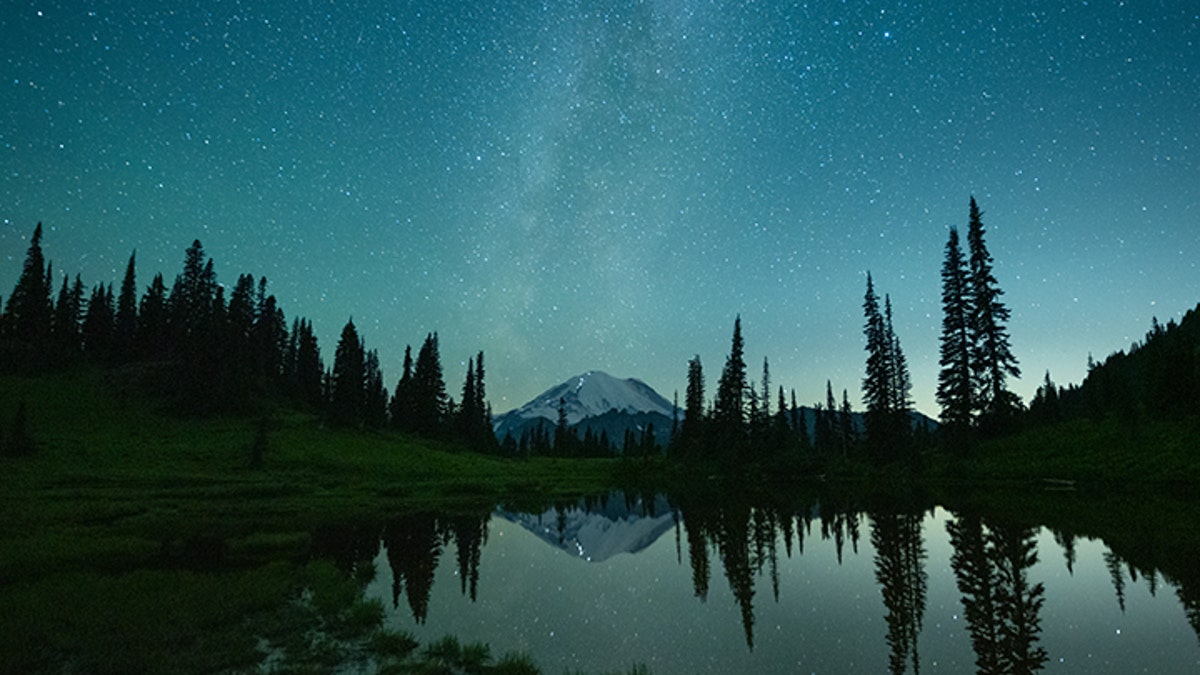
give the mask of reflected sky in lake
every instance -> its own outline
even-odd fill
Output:
[[[695,513],[690,519],[684,507],[679,528],[671,528],[635,554],[618,552],[592,563],[534,532],[530,522],[492,516],[478,559],[477,599],[473,602],[459,574],[463,559],[449,534],[443,538],[423,623],[417,621],[403,594],[393,606],[393,576],[386,547],[375,559],[377,577],[366,592],[385,601],[389,626],[410,631],[424,642],[450,633],[462,640],[488,642],[495,653],[527,651],[545,672],[622,670],[641,662],[657,673],[887,672],[912,671],[914,656],[923,672],[975,672],[981,667],[963,599],[964,562],[952,563],[956,549],[970,559],[966,535],[953,541],[947,525],[958,520],[944,509],[910,515],[846,513],[780,518],[775,516]],[[1037,664],[1044,648],[1043,672],[1195,672],[1200,666],[1200,645],[1173,585],[1155,573],[1153,595],[1150,578],[1117,558],[1099,541],[1076,539],[1070,572],[1064,550],[1049,530],[995,527],[984,519],[976,560],[1000,580],[1017,544],[1036,547],[1024,551],[1026,565],[1017,565],[1018,595],[1031,603],[1035,632],[1022,652]],[[1003,589],[1014,584],[1000,583],[989,615],[1005,624]],[[539,522],[554,530],[557,516],[551,511]],[[705,550],[708,565],[694,565],[693,554]],[[697,585],[697,571],[707,569],[707,583]]]

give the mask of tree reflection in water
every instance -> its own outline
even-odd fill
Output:
[[[820,504],[814,499],[796,501],[788,506],[777,504],[752,505],[735,500],[683,500],[675,504],[686,538],[695,597],[707,601],[711,576],[710,550],[719,559],[740,614],[747,648],[754,649],[756,578],[765,575],[771,585],[772,596],[777,603],[780,599],[779,546],[781,539],[786,557],[804,554],[804,536],[811,533],[813,520],[811,514],[820,509],[820,535],[823,540],[833,540],[839,552],[839,565],[845,541],[849,540],[857,554],[859,537],[859,513],[830,503]]]
[[[957,581],[979,673],[987,675],[997,673],[1032,673],[1041,669],[1047,659],[1047,651],[1037,643],[1041,631],[1040,612],[1044,602],[1043,583],[1029,584],[1028,571],[1038,560],[1036,545],[1036,529],[989,522],[974,515],[960,515],[946,525],[952,548],[951,566]]]
[[[888,628],[886,639],[890,649],[889,668],[891,673],[905,673],[907,662],[911,659],[914,673],[919,673],[920,665],[917,646],[926,604],[927,580],[924,564],[927,557],[922,536],[922,513],[871,513],[871,543],[875,550],[875,576],[880,586],[887,613],[885,617]]]
[[[929,590],[924,504],[891,506],[876,501],[865,511],[850,499],[799,495],[771,500],[704,493],[673,500],[653,495],[613,495],[558,505],[526,520],[515,519],[552,546],[570,538],[569,553],[584,522],[590,532],[610,533],[632,548],[614,548],[599,557],[642,550],[663,532],[661,516],[668,515],[665,528],[675,528],[675,563],[689,569],[693,595],[701,603],[709,602],[718,561],[739,617],[747,650],[755,652],[758,591],[755,584],[769,583],[774,602],[796,603],[796,597],[788,598],[790,566],[779,559],[805,556],[807,537],[829,543],[840,567],[848,555],[858,556],[865,522],[873,555],[874,574],[884,610],[888,669],[894,673],[921,671],[919,643]],[[1048,651],[1041,643],[1045,586],[1029,579],[1038,560],[1038,529],[966,510],[953,512],[945,526],[951,552],[950,561],[978,673],[1034,673],[1048,662]],[[481,561],[492,512],[461,515],[409,514],[380,523],[324,528],[313,534],[313,551],[354,573],[377,557],[382,542],[391,571],[392,606],[399,607],[402,594],[417,625],[427,622],[432,584],[443,553],[452,545],[462,595],[476,601]],[[1117,605],[1124,611],[1127,579],[1145,581],[1153,595],[1161,579],[1174,587],[1190,625],[1200,634],[1200,605],[1195,574],[1174,563],[1160,571],[1155,560],[1175,560],[1167,557],[1148,558],[1143,549],[1110,546],[1102,558],[1112,580]],[[1070,573],[1076,568],[1076,534],[1065,529],[1051,529]],[[639,518],[652,519],[656,511],[661,514],[655,526],[638,528]]]
[[[455,545],[457,568],[463,594],[476,599],[482,548],[487,539],[487,526],[491,516],[490,510],[481,513],[448,515],[425,513],[415,513],[389,519],[385,522],[367,521],[326,525],[314,530],[310,551],[312,557],[332,560],[344,572],[369,577],[374,575],[373,562],[383,545],[392,576],[392,606],[398,608],[403,593],[416,623],[423,624],[428,614],[431,589],[442,551],[451,544]]]

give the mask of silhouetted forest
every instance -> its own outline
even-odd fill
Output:
[[[902,462],[920,467],[927,451],[938,446],[962,453],[975,446],[977,439],[1078,418],[1115,418],[1125,423],[1193,417],[1200,411],[1200,320],[1193,309],[1180,322],[1154,323],[1144,341],[1093,364],[1083,384],[1059,387],[1048,373],[1028,408],[1008,387],[1009,379],[1021,376],[1006,327],[1011,315],[995,276],[979,206],[970,198],[965,251],[951,226],[941,272],[943,313],[937,394],[941,423],[936,432],[913,410],[911,374],[893,322],[891,296],[879,293],[868,271],[863,306],[865,356],[861,414],[853,411],[848,388],[837,389],[827,380],[825,399],[810,407],[797,405],[795,389],[772,388],[769,360],[764,357],[759,381],[751,379],[740,315],[735,318],[730,348],[710,399],[700,355],[688,361],[683,405],[676,404],[667,446],[660,445],[652,421],[612,438],[604,428],[578,430],[567,425],[565,415],[498,442],[493,434],[482,350],[469,358],[458,400],[448,394],[436,333],[428,333],[415,351],[406,345],[402,372],[389,392],[377,350],[369,348],[351,319],[345,323],[328,365],[309,320],[298,316],[289,324],[265,278],[241,273],[230,287],[218,283],[215,265],[197,240],[184,252],[182,269],[169,285],[160,272],[139,291],[136,254],[131,254],[119,287],[103,281],[89,287],[79,276],[56,272],[42,254],[42,225],[35,227],[19,280],[0,311],[0,372],[34,374],[97,366],[118,368],[119,377],[158,397],[177,413],[259,412],[281,402],[308,408],[336,426],[384,429],[463,441],[477,450],[517,457],[530,455],[651,457],[665,453],[686,463],[717,464],[729,471],[813,471],[841,461]],[[22,406],[13,416],[3,448],[8,455],[32,454],[37,446],[25,429],[27,412]]]
[[[1155,318],[1143,341],[1134,343],[1128,350],[1115,352],[1099,364],[1088,358],[1088,374],[1081,384],[1060,387],[1054,383],[1048,371],[1030,404],[1027,419],[1034,425],[1052,424],[1065,420],[1087,418],[1098,420],[1112,418],[1128,424],[1144,421],[1193,418],[1200,414],[1200,305],[1187,312],[1177,324],[1173,318],[1163,325]]]
[[[846,388],[836,397],[832,381],[826,381],[826,399],[810,407],[798,405],[795,389],[772,388],[769,359],[763,358],[761,381],[749,380],[744,354],[745,346],[740,316],[735,319],[730,350],[721,373],[714,399],[707,399],[704,369],[699,354],[688,361],[686,396],[681,414],[672,431],[668,454],[688,463],[719,464],[728,469],[756,469],[813,470],[830,463],[859,459],[884,462],[914,458],[917,448],[930,444],[934,436],[924,417],[912,411],[910,378],[900,344],[892,326],[890,300],[886,299],[882,311],[869,274],[866,306],[869,355],[868,375],[863,386],[869,391],[865,413],[854,411]]]
[[[407,347],[403,372],[389,396],[376,349],[369,349],[351,319],[345,324],[328,367],[310,321],[298,316],[289,325],[265,278],[241,273],[229,292],[218,281],[215,265],[198,240],[185,250],[182,270],[169,286],[160,272],[139,294],[135,254],[131,254],[117,294],[110,283],[99,282],[89,290],[79,275],[58,278],[41,250],[43,231],[40,222],[34,231],[19,280],[0,312],[0,371],[28,375],[91,367],[117,368],[118,376],[157,396],[178,414],[201,415],[222,412],[261,412],[274,401],[303,406],[321,414],[333,425],[390,428],[423,435],[461,439],[484,451],[496,448],[485,393],[483,351],[470,358],[459,401],[447,395],[436,333],[427,334],[414,361]],[[8,447],[11,455],[28,451],[31,444],[21,432]]]
[[[732,343],[711,406],[706,403],[704,376],[699,354],[689,362],[684,417],[671,447],[681,457],[717,458],[727,463],[812,467],[838,460],[861,459],[877,463],[901,461],[920,467],[923,452],[936,445],[934,437],[913,410],[911,373],[895,327],[890,294],[880,296],[868,271],[863,307],[866,360],[861,390],[864,409],[862,428],[854,423],[849,398],[844,389],[840,405],[828,381],[826,401],[816,405],[813,429],[808,429],[792,394],[790,402],[781,386],[773,413],[768,362],[764,358],[761,388],[748,380],[740,318],[735,321]],[[993,261],[986,244],[981,210],[971,197],[968,216],[968,253],[961,250],[956,228],[951,228],[942,272],[943,330],[940,340],[940,367],[937,396],[941,409],[940,441],[956,450],[967,447],[975,436],[1011,431],[1023,404],[1007,387],[1008,378],[1021,375],[1006,330],[1011,311],[999,300],[1003,293],[993,273]]]

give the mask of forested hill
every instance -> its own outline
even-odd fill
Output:
[[[1099,363],[1089,362],[1089,372],[1082,384],[1058,389],[1048,375],[1030,405],[1030,416],[1040,421],[1048,422],[1081,417],[1101,418],[1110,416],[1129,421],[1144,419],[1176,419],[1200,415],[1200,304],[1186,313],[1177,324],[1172,318],[1165,326],[1155,319],[1144,340],[1133,344],[1128,351],[1118,351]]]

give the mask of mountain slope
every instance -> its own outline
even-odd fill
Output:
[[[523,430],[542,422],[550,426],[557,423],[560,400],[570,426],[584,428],[581,423],[594,418],[607,418],[601,426],[615,429],[618,425],[613,423],[613,417],[648,417],[658,420],[670,420],[673,413],[673,405],[645,383],[633,378],[620,379],[599,371],[587,371],[549,389],[523,406],[493,418],[493,429],[500,439],[510,432],[517,438]],[[617,443],[622,437],[610,431],[610,437]],[[638,426],[631,418],[631,426]],[[669,431],[669,425],[660,431]]]

